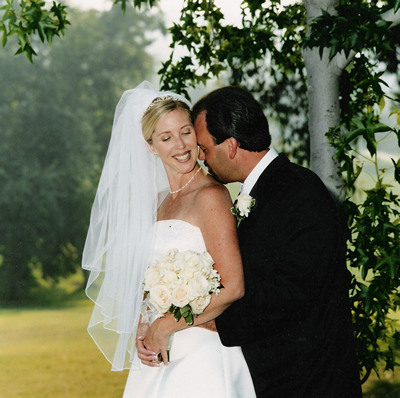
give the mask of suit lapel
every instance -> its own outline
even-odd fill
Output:
[[[281,168],[290,163],[290,162],[284,154],[279,154],[265,169],[262,173],[253,187],[250,194],[256,201],[254,208],[253,206],[253,211],[257,207],[257,202],[260,198],[262,201],[262,196],[268,186],[271,185],[276,178],[279,178],[279,173]]]
[[[279,177],[279,170],[286,164],[290,163],[286,156],[283,154],[279,154],[264,170],[251,190],[250,195],[252,197],[255,199],[255,204],[251,210],[248,217],[243,220],[240,224],[238,228],[239,233],[242,229],[241,228],[243,224],[248,224],[248,219],[251,223],[251,218],[254,213],[257,213],[257,209],[261,200],[262,201],[265,194],[268,189],[269,185],[274,185],[274,180]]]

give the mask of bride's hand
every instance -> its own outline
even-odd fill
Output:
[[[145,336],[143,344],[146,349],[155,353],[158,354],[160,353],[163,359],[164,364],[167,365],[168,361],[167,347],[170,335],[166,332],[162,326],[163,320],[165,318],[160,318],[154,321],[154,322],[148,330]]]
[[[149,366],[159,366],[156,353],[152,351],[147,349],[144,345],[144,340],[147,333],[150,327],[148,323],[140,323],[137,330],[136,341],[136,345],[138,356],[142,363],[143,364]]]

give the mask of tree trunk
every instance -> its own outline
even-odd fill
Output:
[[[335,60],[329,61],[329,49],[325,48],[321,57],[318,48],[304,50],[304,58],[307,74],[308,95],[309,103],[309,122],[311,165],[311,169],[318,174],[336,200],[341,201],[344,196],[343,182],[338,173],[338,165],[334,158],[334,149],[329,143],[325,135],[331,127],[339,126],[340,118],[339,89],[339,79],[342,69],[337,66]],[[321,14],[321,8],[332,14],[335,12],[335,8],[339,1],[337,0],[304,0],[307,14],[307,24],[310,24],[313,19]]]

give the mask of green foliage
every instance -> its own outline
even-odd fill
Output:
[[[351,51],[360,52],[370,49],[376,52],[391,51],[392,47],[390,46],[392,31],[388,29],[391,24],[381,19],[382,7],[380,7],[374,2],[368,2],[364,0],[341,1],[336,9],[337,15],[333,15],[322,9],[322,15],[314,19],[310,25],[311,33],[305,40],[304,45],[310,47],[319,47],[321,54],[324,48],[328,48],[330,51],[329,55],[331,59],[342,50],[347,58]]]
[[[383,71],[381,71],[381,65],[375,59],[369,59],[365,54],[359,54],[353,58],[351,62],[341,74],[340,89],[341,96],[340,100],[341,108],[341,122],[349,129],[353,118],[364,114],[364,110],[383,101],[384,87],[387,86],[386,82],[382,79]],[[374,122],[378,119],[373,116]]]
[[[400,130],[378,122],[379,116],[372,108],[368,108],[368,112],[363,119],[354,119],[351,124],[352,128],[348,135],[333,130],[327,135],[336,149],[336,156],[340,163],[340,171],[345,179],[348,192],[343,206],[347,215],[350,234],[348,241],[348,263],[353,272],[351,299],[360,367],[364,369],[367,377],[372,369],[378,372],[379,363],[385,363],[385,370],[393,370],[395,366],[400,365],[396,360],[396,352],[400,345],[400,336],[393,314],[399,310],[400,262],[400,182],[399,173],[400,161],[392,159],[393,167],[381,167],[379,146],[389,140],[395,144],[399,144]],[[372,186],[361,190],[357,184],[361,178],[363,169],[372,168]],[[356,150],[365,146],[365,151]]]
[[[67,19],[66,6],[60,3],[53,2],[49,10],[46,7],[46,2],[42,0],[20,0],[16,6],[13,0],[6,0],[6,4],[0,7],[0,16],[1,14],[0,29],[2,32],[2,46],[5,47],[10,36],[16,36],[18,40],[18,48],[16,54],[25,54],[29,61],[32,62],[32,56],[37,54],[32,45],[32,36],[38,37],[42,43],[46,42],[50,45],[54,37],[64,35],[65,29],[69,22]]]
[[[156,0],[133,0],[133,2],[134,6],[140,9],[143,2],[145,5],[149,4],[151,8],[154,4],[155,4]],[[129,4],[131,2],[127,0],[114,0],[113,5],[115,5],[120,4],[122,12],[124,13],[126,12],[127,4]]]
[[[70,14],[73,25],[64,41],[54,42],[50,52],[43,52],[32,67],[22,58],[12,57],[7,48],[0,54],[0,72],[2,83],[0,94],[0,185],[2,189],[0,193],[0,301],[18,301],[27,296],[35,280],[32,274],[39,275],[49,281],[54,281],[75,271],[79,264],[95,189],[109,139],[115,106],[123,90],[137,84],[147,77],[152,68],[152,60],[145,50],[149,42],[145,37],[146,29],[161,27],[159,21],[153,17],[128,9],[124,18],[118,10],[104,13],[90,12]]]
[[[310,47],[329,48],[331,60],[342,50],[345,56],[354,55],[351,62],[343,72],[341,78],[341,132],[334,129],[328,134],[331,143],[336,149],[336,157],[340,163],[339,173],[343,176],[346,186],[346,198],[343,205],[347,215],[350,234],[348,242],[348,262],[353,274],[351,298],[359,364],[367,379],[372,369],[377,372],[381,363],[385,364],[385,369],[392,370],[400,364],[396,361],[396,352],[399,348],[400,338],[393,315],[399,309],[400,263],[400,227],[399,162],[397,158],[382,166],[380,146],[391,139],[391,150],[395,152],[400,148],[399,130],[382,123],[382,112],[386,104],[384,90],[387,85],[383,79],[382,62],[391,59],[396,44],[389,24],[381,19],[381,13],[391,7],[399,8],[399,1],[377,2],[359,1],[341,1],[336,10],[337,15],[330,15],[326,12],[312,22],[310,35],[303,44]],[[360,187],[360,182],[372,168],[373,184],[368,188]],[[396,107],[392,113],[399,114]]]
[[[287,152],[291,152],[301,164],[308,160],[308,130],[305,117],[307,105],[304,65],[301,54],[301,39],[305,32],[305,18],[304,7],[299,3],[282,7],[279,0],[267,1],[253,0],[243,1],[242,14],[242,27],[224,24],[223,15],[213,1],[205,0],[185,0],[180,22],[170,28],[173,40],[171,57],[163,65],[160,71],[162,78],[162,86],[185,94],[190,86],[196,87],[214,77],[227,76],[229,83],[246,85],[258,98],[264,104],[277,104],[273,108],[267,107],[268,116],[280,122],[283,148]],[[23,25],[25,41],[18,51],[24,51],[31,60],[36,51],[33,44],[41,32],[34,26],[39,26],[42,20],[54,16],[53,26],[60,26],[60,33],[64,33],[64,28],[68,24],[65,7],[55,3],[48,12],[43,1],[29,2],[22,0],[17,2],[18,6],[14,5],[14,0],[8,0],[3,17],[13,22],[10,26]],[[114,5],[119,5],[124,13],[130,3],[139,8],[144,5],[155,6],[157,0],[114,0]],[[24,25],[24,14],[16,11],[25,7],[34,2],[36,11],[31,18],[31,23]],[[4,46],[11,33],[11,29],[2,24]],[[186,54],[179,60],[174,55],[177,47],[186,48]],[[288,94],[294,103],[286,104],[283,94]],[[58,10],[59,22],[52,13],[54,6]],[[50,30],[47,36],[51,39],[54,30]],[[273,80],[265,79],[266,74],[273,76]],[[52,23],[46,20],[46,27]]]
[[[213,1],[206,2],[201,0],[196,1],[185,1],[181,12],[180,23],[176,23],[169,29],[172,36],[172,50],[182,46],[188,53],[179,60],[175,60],[173,51],[168,61],[163,64],[163,68],[159,71],[164,87],[181,91],[187,95],[186,87],[197,87],[213,77],[219,77],[223,71],[229,71],[231,81],[236,84],[242,82],[246,76],[245,70],[249,66],[255,66],[257,60],[264,60],[268,53],[272,53],[271,60],[280,72],[292,72],[293,68],[302,69],[303,65],[299,51],[299,40],[300,34],[295,27],[304,25],[304,11],[302,6],[298,4],[285,7],[283,11],[278,11],[279,1],[272,1],[269,7],[261,7],[266,2],[244,1],[242,9],[242,27],[224,24],[224,17],[220,10]]]
[[[281,133],[283,149],[294,156],[301,164],[308,161],[308,130],[305,116],[307,112],[307,94],[304,64],[301,52],[301,43],[305,34],[305,12],[302,3],[281,6],[279,1],[243,1],[241,12],[242,18],[242,26],[238,26],[227,24],[221,11],[214,1],[184,1],[179,23],[174,23],[169,30],[172,36],[171,55],[159,71],[163,88],[187,94],[188,87],[198,87],[213,78],[227,79],[230,84],[242,85],[255,94],[257,98],[266,108],[266,112],[271,119],[278,120]],[[184,54],[179,58],[175,55],[178,50]]]

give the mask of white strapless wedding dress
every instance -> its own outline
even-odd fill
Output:
[[[168,366],[150,367],[142,365],[140,370],[131,370],[128,377],[123,398],[251,398],[256,396],[251,377],[240,347],[224,347],[221,343],[218,333],[198,327],[191,327],[174,334],[170,354],[170,362]],[[175,248],[181,251],[190,250],[201,253],[206,250],[203,238],[200,229],[186,222],[179,220],[165,220],[157,222],[157,231],[155,247],[155,257],[163,256],[171,249]]]

